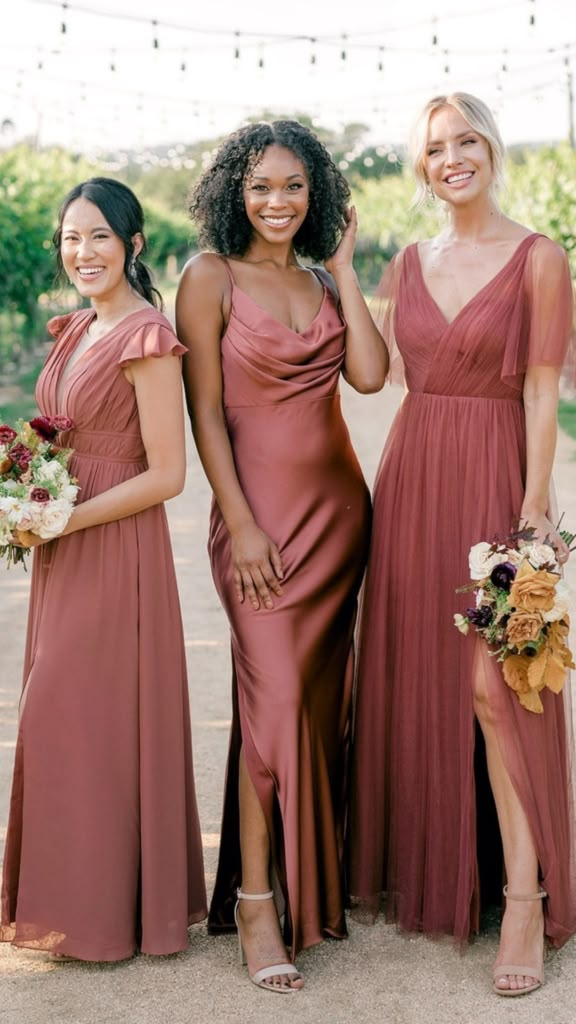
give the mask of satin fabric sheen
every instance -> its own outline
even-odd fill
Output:
[[[74,533],[35,549],[20,722],[4,865],[1,938],[19,945],[63,953],[88,960],[121,960],[139,949],[150,954],[167,954],[188,948],[188,925],[206,916],[202,853],[192,769],[187,680],[178,594],[164,507],[160,504],[133,516]],[[149,308],[130,315],[82,355],[66,376],[59,405],[56,398],[60,377],[94,313],[89,309],[54,319],[48,327],[57,339],[37,384],[36,398],[43,415],[70,415],[75,425],[58,443],[75,449],[69,468],[81,484],[80,502],[144,472],[146,463],[134,390],[120,369],[134,358],[183,353],[166,318]]]
[[[404,250],[387,275],[388,307],[385,335],[403,362],[408,390],[383,451],[374,492],[374,528],[361,617],[350,840],[351,893],[358,911],[372,916],[383,906],[389,917],[406,930],[449,934],[462,941],[479,928],[481,904],[499,896],[504,878],[498,827],[488,790],[482,740],[474,720],[472,674],[478,671],[488,694],[502,757],[528,818],[539,856],[542,884],[549,895],[544,904],[546,935],[558,947],[576,930],[572,769],[572,731],[568,681],[560,698],[545,690],[543,716],[527,712],[504,682],[499,664],[487,656],[485,643],[473,634],[464,638],[453,626],[453,613],[465,613],[472,595],[455,593],[469,579],[468,554],[471,544],[505,535],[518,519],[524,494],[527,443],[522,395],[523,374],[530,365],[562,365],[570,332],[571,284],[567,261],[561,257],[555,290],[538,287],[543,260],[549,257],[540,235],[526,236],[502,270],[448,323],[426,287],[416,245]]]
[[[253,610],[247,601],[240,604],[234,592],[229,534],[216,503],[212,507],[209,548],[215,584],[230,622],[233,669],[233,714],[218,874],[208,923],[212,931],[232,929],[235,889],[241,882],[238,824],[238,756],[243,743],[246,762],[275,841],[274,864],[284,892],[293,956],[327,936],[346,936],[342,866],[345,786],[352,675],[352,644],[358,590],[365,566],[370,518],[370,499],[341,414],[338,381],[344,357],[344,328],[331,292],[325,288],[321,309],[306,330],[299,335],[268,314],[233,283],[232,310],[222,346],[225,415],[240,483],[259,526],[274,540],[280,551],[284,568],[283,597],[274,597],[274,610]]]

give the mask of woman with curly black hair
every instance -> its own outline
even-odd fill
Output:
[[[386,349],[366,307],[352,267],[357,216],[347,205],[349,189],[327,151],[310,130],[292,120],[245,126],[225,141],[194,190],[190,209],[211,252],[202,253],[186,264],[177,299],[177,330],[188,351],[184,371],[189,410],[199,453],[214,493],[209,545],[214,580],[231,625],[234,707],[219,864],[210,917],[212,931],[229,930],[236,923],[253,983],[284,994],[302,988],[303,978],[287,957],[272,889],[286,910],[284,937],[295,955],[326,937],[345,937],[342,867],[343,802],[352,670],[352,642],[357,596],[365,565],[370,521],[369,496],[341,414],[338,386],[340,370],[355,389],[367,393],[381,388],[387,367]],[[298,255],[325,263],[328,271],[301,266]]]

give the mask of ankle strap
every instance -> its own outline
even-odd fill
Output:
[[[510,893],[508,884],[506,884],[503,889],[504,896],[509,899],[520,901],[533,901],[546,898],[548,894],[544,889],[540,889],[536,894],[523,895]]]
[[[252,901],[257,901],[269,899],[273,898],[274,894],[272,890],[265,893],[255,894],[251,894],[243,892],[241,888],[236,889],[237,898],[240,900],[241,899]]]

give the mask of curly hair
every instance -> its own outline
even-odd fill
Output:
[[[249,247],[254,230],[246,215],[243,192],[246,181],[267,147],[275,144],[288,150],[302,162],[308,178],[310,198],[307,216],[293,239],[297,254],[321,263],[333,253],[339,242],[345,222],[344,215],[350,196],[349,187],[326,148],[311,130],[294,120],[279,120],[271,123],[261,122],[242,127],[227,138],[220,146],[211,165],[196,183],[190,197],[189,212],[198,225],[200,243],[223,256],[243,256]]]

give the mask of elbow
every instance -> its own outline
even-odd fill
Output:
[[[385,382],[385,375],[382,375],[377,378],[372,378],[364,381],[354,389],[362,394],[375,394],[382,390]]]
[[[383,388],[386,378],[386,371],[384,367],[376,372],[368,372],[352,375],[344,374],[346,380],[359,394],[373,394],[379,392]]]
[[[159,500],[161,502],[167,501],[181,494],[184,489],[186,477],[186,469],[184,465],[182,467],[163,474],[159,484],[159,488],[160,493]]]

